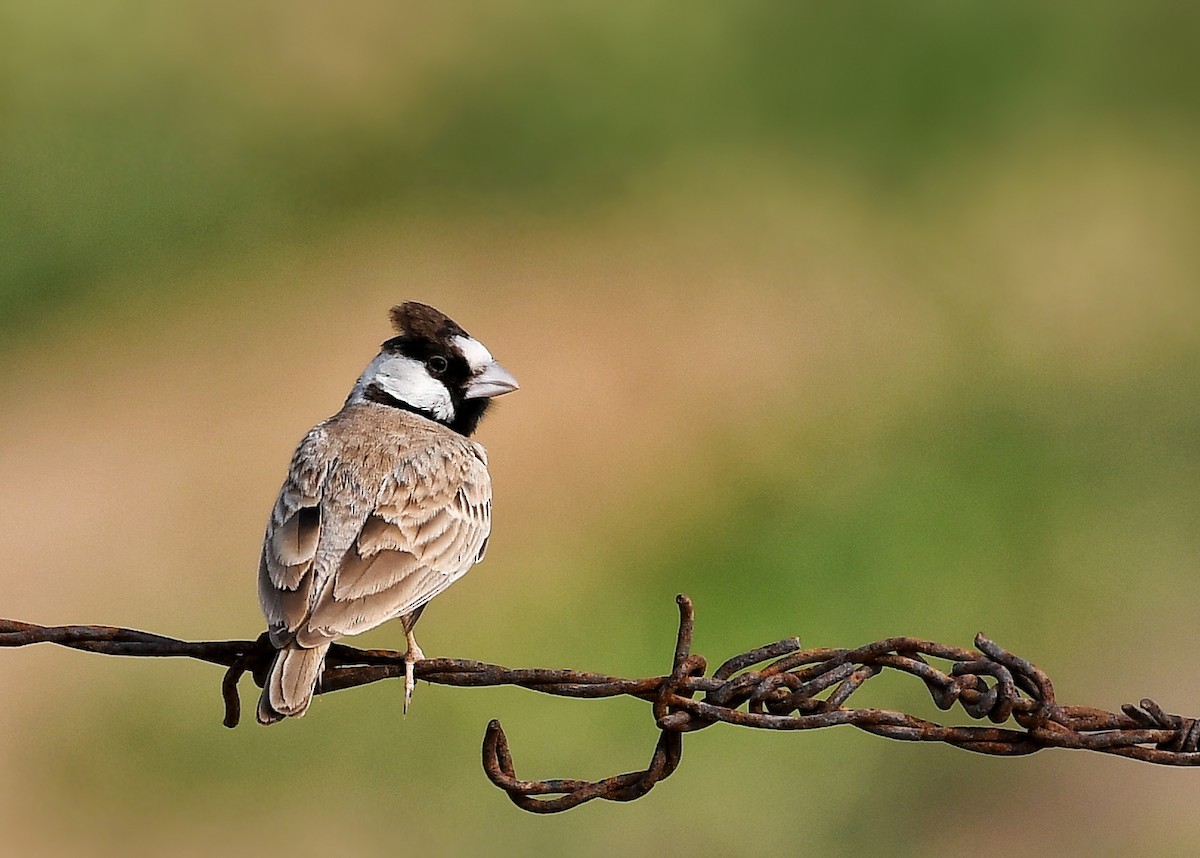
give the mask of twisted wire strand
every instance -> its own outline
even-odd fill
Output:
[[[1120,714],[1089,707],[1059,705],[1049,676],[980,633],[971,650],[911,637],[892,637],[852,649],[826,648],[802,650],[798,638],[786,639],[733,656],[708,675],[706,659],[691,652],[695,615],[690,598],[677,596],[680,617],[671,669],[665,676],[630,679],[567,669],[518,669],[463,659],[426,659],[414,667],[417,678],[435,684],[470,687],[513,685],[552,695],[584,699],[629,696],[650,702],[659,736],[647,768],[594,781],[563,779],[524,780],[517,777],[507,739],[497,719],[487,724],[481,753],[485,775],[521,809],[538,813],[558,813],[591,800],[630,801],[641,797],[676,770],[681,760],[683,734],[723,723],[759,729],[804,730],[844,725],[895,740],[943,743],[977,753],[999,756],[1026,755],[1049,747],[1089,750],[1161,765],[1200,766],[1200,720],[1169,714],[1151,699],[1121,706]],[[261,688],[275,652],[265,633],[254,640],[191,642],[134,630],[97,625],[45,626],[0,619],[0,648],[52,643],[90,652],[139,657],[187,657],[226,667],[221,686],[227,728],[240,722],[239,680],[248,672]],[[899,711],[848,706],[852,695],[886,669],[920,679],[940,711],[959,707],[965,715],[994,726],[945,725]],[[333,645],[317,693],[326,693],[404,676],[403,653]],[[936,660],[950,662],[948,670],[937,667]]]

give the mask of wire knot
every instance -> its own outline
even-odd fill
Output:
[[[1123,712],[1141,726],[1172,731],[1169,736],[1156,743],[1156,749],[1176,753],[1193,753],[1200,750],[1200,719],[1183,717],[1165,712],[1156,702],[1150,699],[1141,699],[1139,708],[1129,704],[1122,705]]]

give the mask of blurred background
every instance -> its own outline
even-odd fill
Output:
[[[434,303],[484,341],[524,384],[482,426],[497,495],[489,558],[426,612],[420,642],[428,655],[649,676],[669,668],[680,591],[697,601],[697,650],[712,661],[796,633],[810,646],[851,646],[902,633],[967,645],[980,630],[1049,671],[1063,702],[1112,708],[1151,695],[1171,712],[1200,713],[1200,529],[1200,103],[1196,61],[1200,7],[1183,1],[1110,4],[545,4],[132,3],[49,2],[0,9],[0,615],[40,623],[101,622],[192,638],[253,637],[262,629],[254,583],[262,530],[297,439],[334,410],[387,334],[386,308],[406,298]],[[0,653],[0,825],[7,849],[39,855],[584,854],[800,849],[809,853],[1039,855],[1191,854],[1200,832],[1198,774],[1066,751],[1008,760],[886,741],[846,729],[779,735],[718,726],[690,737],[680,772],[641,801],[537,818],[517,810],[480,772],[479,745],[488,718],[504,721],[520,777],[599,777],[644,766],[656,737],[648,707],[636,701],[562,701],[519,690],[420,688],[404,720],[399,682],[319,698],[306,718],[273,728],[222,728],[218,670],[197,663],[120,660],[43,647]],[[919,687],[882,677],[868,702],[935,716]],[[384,627],[356,642],[402,648],[400,629]]]

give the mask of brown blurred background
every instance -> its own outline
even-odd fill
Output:
[[[437,305],[482,339],[524,384],[482,427],[497,491],[490,557],[426,612],[421,640],[427,654],[640,675],[668,668],[679,591],[698,603],[697,650],[715,660],[788,635],[834,647],[905,633],[966,645],[980,629],[1050,671],[1063,701],[1112,708],[1147,695],[1182,714],[1200,713],[1200,575],[1200,177],[1199,6],[1183,2],[988,6],[942,2],[852,8],[839,4],[399,4],[51,3],[0,9],[0,615],[42,623],[101,622],[193,638],[252,637],[262,628],[253,585],[262,529],[296,440],[340,402],[387,332],[386,308],[408,297]],[[643,800],[539,819],[516,810],[479,770],[478,745],[489,717],[504,721],[522,777],[596,777],[643,766],[656,736],[643,703],[560,701],[517,690],[418,688],[412,714],[401,719],[399,683],[321,697],[305,719],[270,729],[220,727],[219,672],[196,663],[109,659],[43,647],[0,653],[0,851],[43,855],[710,854],[747,849],[825,854],[1190,854],[1200,834],[1198,775],[1065,751],[1006,761],[884,741],[848,729],[787,736],[716,727],[690,738],[681,771]],[[872,702],[934,714],[916,687],[882,680]],[[402,647],[400,631],[384,627],[360,642]]]

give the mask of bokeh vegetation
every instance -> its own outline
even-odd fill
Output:
[[[497,484],[497,528],[487,562],[429,609],[421,641],[427,653],[635,674],[662,672],[670,657],[675,592],[687,591],[699,606],[698,650],[714,659],[797,632],[811,645],[851,645],[901,632],[966,644],[979,629],[1049,669],[1066,701],[1113,707],[1149,694],[1172,710],[1195,715],[1200,493],[1200,102],[1194,60],[1200,14],[1191,4],[680,4],[359,5],[339,12],[318,4],[90,4],[62,1],[0,9],[0,409],[3,614],[39,622],[109,622],[198,638],[256,634],[253,575],[262,525],[296,437],[335,407],[385,332],[385,307],[410,296],[441,306],[487,343],[525,385],[482,428]],[[487,718],[504,720],[522,776],[598,776],[643,765],[654,736],[639,703],[556,701],[513,690],[418,689],[413,713],[401,721],[398,688],[380,686],[322,699],[306,719],[269,730],[220,728],[214,672],[197,665],[111,662],[66,652],[24,651],[0,657],[6,704],[0,715],[0,825],[9,843],[41,854],[380,853],[499,854],[803,849],[824,854],[942,853],[951,830],[984,854],[1187,854],[1197,835],[1194,776],[1066,753],[1005,762],[830,730],[809,736],[747,735],[718,727],[690,739],[682,771],[643,801],[540,819],[518,813],[478,772],[478,746]],[[877,703],[931,708],[899,681]],[[402,643],[384,628],[366,643]]]

